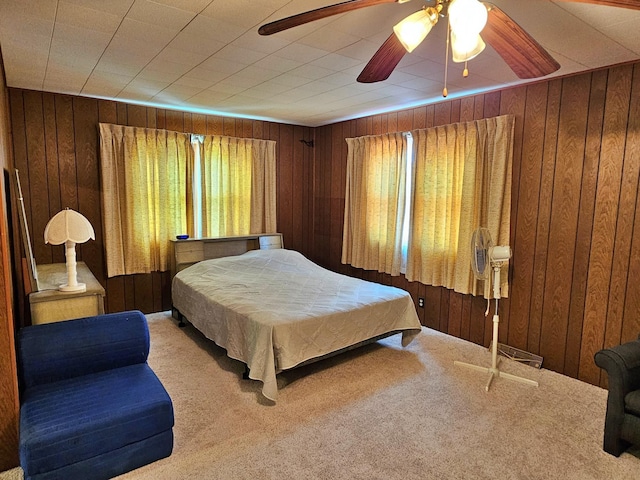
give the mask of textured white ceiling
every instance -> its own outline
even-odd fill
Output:
[[[374,6],[297,27],[268,37],[258,36],[257,29],[261,24],[340,1],[319,0],[0,0],[0,39],[8,86],[112,99],[199,112],[273,120],[286,123],[313,126],[442,100],[445,48],[445,25],[441,21],[414,53],[407,54],[387,81],[371,84],[358,84],[355,79],[367,62],[392,31],[393,24],[422,7],[424,0]],[[557,76],[640,59],[640,11],[562,1],[536,0],[496,0],[492,1],[536,38],[563,67],[552,76]],[[448,99],[522,83],[493,50],[489,47],[470,64],[470,77],[462,79],[460,65],[449,64]]]

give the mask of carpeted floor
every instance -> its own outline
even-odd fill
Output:
[[[175,412],[175,444],[172,456],[119,477],[124,480],[193,479],[247,480],[252,479],[392,479],[457,479],[566,479],[640,479],[640,459],[626,452],[619,459],[602,452],[601,445],[607,391],[564,376],[503,360],[503,370],[540,381],[538,388],[497,378],[488,394],[484,390],[486,375],[453,365],[454,359],[487,366],[491,355],[482,347],[424,328],[422,333],[404,350],[400,345],[399,336],[311,365],[279,375],[280,394],[276,405],[262,398],[260,382],[242,380],[243,365],[226,357],[224,351],[202,337],[192,326],[180,330],[167,313],[148,315],[152,344],[150,363],[172,396]],[[20,469],[0,474],[2,480],[22,478]]]

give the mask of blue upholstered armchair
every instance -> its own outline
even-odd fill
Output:
[[[149,335],[146,319],[141,312],[132,311],[27,327],[19,331],[17,344],[21,394],[20,429],[20,460],[26,479],[107,479],[170,455],[172,451],[174,414],[171,399],[163,386],[146,362],[149,351]]]

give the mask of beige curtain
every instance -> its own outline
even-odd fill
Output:
[[[108,124],[100,124],[100,146],[104,235],[108,277],[167,270],[170,241],[175,235],[185,233],[192,235],[193,227],[192,197],[191,188],[193,164],[193,151],[190,144],[190,135],[171,131],[130,127]]]
[[[203,136],[203,142],[199,142],[202,202],[202,234],[206,237],[212,237],[276,232],[276,141],[218,136]]]
[[[387,135],[347,138],[348,151],[342,262],[360,268],[388,273],[395,276],[400,274],[402,258],[401,252],[402,226],[404,218],[406,183],[406,137],[401,133],[392,133]]]
[[[471,239],[473,231],[480,226],[489,228],[495,245],[509,245],[514,116],[509,115],[413,131],[415,163],[414,174],[414,190],[406,276],[409,281],[418,281],[425,284],[450,288],[457,292],[488,295],[488,286],[476,281],[471,270]],[[506,266],[501,279],[503,296],[508,296]]]

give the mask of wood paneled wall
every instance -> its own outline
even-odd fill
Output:
[[[106,290],[105,309],[111,312],[137,308],[146,313],[169,309],[171,305],[169,290],[170,280],[168,272],[114,277],[107,279],[104,257],[100,191],[98,123],[102,122],[203,134],[216,134],[277,140],[277,211],[278,231],[283,233],[284,245],[308,254],[311,243],[312,203],[308,194],[312,185],[312,150],[299,141],[312,139],[313,130],[307,127],[182,112],[88,98],[9,88],[15,166],[19,169],[36,264],[65,262],[63,246],[46,246],[43,239],[44,229],[50,218],[62,208],[69,206],[86,216],[95,228],[96,240],[77,246],[78,260],[84,260]]]
[[[9,248],[9,230],[6,197],[6,193],[11,187],[5,183],[4,174],[0,180],[0,334],[0,472],[14,467],[18,465],[19,410],[17,372],[15,350],[11,260]],[[10,170],[12,163],[11,158],[8,98],[1,52],[0,54],[0,171],[4,172]]]
[[[358,270],[340,263],[343,223],[347,137],[401,131],[506,114],[516,115],[512,200],[511,243],[514,255],[510,265],[511,297],[501,302],[500,341],[543,356],[547,368],[596,384],[603,384],[601,373],[592,360],[596,350],[634,338],[640,330],[640,281],[640,241],[640,198],[637,194],[640,165],[640,63],[565,78],[314,128],[202,115],[85,98],[14,89],[9,90],[15,164],[20,168],[37,263],[64,262],[63,248],[45,246],[41,236],[48,219],[65,205],[78,209],[96,228],[97,239],[79,247],[79,254],[107,289],[107,311],[138,308],[147,313],[170,307],[168,274],[157,273],[105,279],[99,188],[97,122],[106,122],[192,132],[274,139],[278,142],[278,230],[284,234],[285,245],[336,271],[405,288],[415,299],[426,298],[426,308],[417,308],[423,325],[487,346],[491,338],[491,318],[484,318],[485,300],[377,273]],[[300,140],[315,139],[315,148],[306,147]]]
[[[402,131],[506,114],[516,116],[511,219],[511,244],[514,256],[510,264],[510,298],[501,301],[500,342],[544,356],[544,367],[596,384],[605,384],[592,357],[597,350],[635,338],[640,332],[640,204],[638,185],[640,164],[640,63],[449,101],[427,106],[333,124],[316,129],[316,154],[314,172],[314,211],[326,213],[314,217],[314,260],[337,271],[404,288],[415,298],[426,298],[426,308],[417,308],[423,325],[488,346],[492,335],[491,318],[484,318],[485,300],[373,272],[367,272],[340,264],[343,225],[347,137]]]

